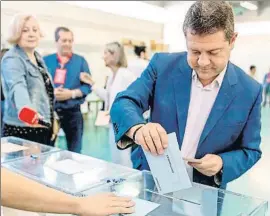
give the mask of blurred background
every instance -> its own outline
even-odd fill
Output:
[[[105,66],[102,58],[105,44],[112,41],[117,41],[123,45],[129,62],[136,58],[133,51],[135,46],[146,46],[149,59],[156,52],[177,52],[186,50],[184,36],[182,32],[182,24],[187,10],[194,1],[99,1],[1,1],[1,48],[10,48],[5,39],[10,20],[16,13],[28,13],[36,15],[45,36],[41,41],[37,50],[44,56],[55,52],[54,31],[59,26],[66,26],[74,32],[74,52],[84,56],[87,61],[94,80],[101,85],[105,84],[106,76],[111,72]],[[239,34],[230,60],[248,73],[251,65],[256,65],[256,74],[255,79],[262,84],[266,73],[270,72],[270,0],[263,1],[229,1],[234,10],[236,22],[236,30]],[[269,170],[270,156],[270,106],[265,106],[262,110],[262,145],[263,157],[256,166],[243,176],[229,185],[229,190],[270,200],[270,174]],[[109,149],[107,141],[108,131],[107,127],[96,127],[94,123],[98,110],[102,108],[103,103],[98,96],[92,93],[87,96],[86,102],[81,106],[81,110],[84,115],[84,128],[82,154],[88,155],[110,161],[111,159],[108,153]],[[56,145],[62,148],[66,148],[65,134],[60,130]]]
[[[20,12],[35,14],[38,18],[42,29],[45,35],[38,49],[40,53],[45,55],[55,51],[54,38],[54,34],[55,28],[61,25],[69,27],[74,33],[75,38],[74,45],[74,51],[79,53],[85,57],[90,65],[93,76],[102,82],[106,72],[105,66],[101,57],[106,43],[116,40],[125,44],[126,52],[129,58],[134,58],[132,45],[146,44],[150,54],[152,54],[157,51],[181,51],[185,50],[185,42],[181,27],[187,10],[193,2],[191,1],[122,1],[49,1],[1,1],[1,47],[7,47],[8,45],[5,41],[5,35],[10,21],[13,15]],[[236,17],[236,29],[239,33],[239,37],[232,55],[231,60],[244,69],[248,71],[251,64],[257,65],[258,80],[262,82],[264,74],[269,71],[269,62],[264,57],[269,56],[270,44],[270,1],[260,1],[250,2],[230,1],[233,7]]]

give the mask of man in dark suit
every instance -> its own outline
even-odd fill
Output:
[[[183,27],[183,31],[186,38],[187,52],[177,53],[161,53],[155,54],[142,76],[138,79],[125,91],[118,95],[111,110],[112,122],[115,130],[116,142],[119,148],[124,149],[135,143],[141,146],[136,153],[137,164],[139,169],[150,169],[141,148],[155,155],[162,154],[168,145],[168,133],[176,133],[182,155],[188,158],[187,169],[190,176],[195,182],[225,188],[227,183],[239,177],[252,167],[261,158],[260,141],[261,119],[260,108],[262,97],[262,86],[250,77],[242,70],[229,61],[231,51],[234,46],[237,35],[234,31],[234,16],[231,6],[223,1],[198,1],[192,5],[186,15]],[[151,107],[150,123],[144,121],[142,114]],[[200,159],[200,163],[190,162],[193,158]]]

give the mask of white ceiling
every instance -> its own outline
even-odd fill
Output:
[[[267,12],[270,7],[270,0],[260,0],[256,1],[248,1],[257,5],[258,6],[258,10],[256,11],[252,11],[252,13],[250,13],[250,11],[240,6],[240,2],[242,1],[228,1],[233,7],[234,8],[234,12],[237,18],[238,18],[239,16],[240,20],[248,18],[248,16],[252,16],[258,17]],[[163,8],[168,6],[184,4],[184,3],[188,1],[141,1],[152,5],[153,5],[161,7],[163,7]],[[268,18],[268,15],[265,19],[270,20],[270,13]],[[243,16],[243,18],[240,17]]]

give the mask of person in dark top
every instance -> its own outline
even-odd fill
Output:
[[[51,145],[52,130],[53,126],[54,94],[52,81],[44,62],[39,53],[35,51],[42,36],[39,25],[35,17],[28,15],[20,14],[15,16],[9,28],[8,42],[14,46],[2,57],[1,67],[3,90],[5,97],[5,104],[6,112],[4,113],[2,135],[4,137],[9,136],[13,136],[44,144]],[[23,107],[28,107],[36,111],[46,122],[50,123],[50,127],[45,127],[37,124],[32,126],[26,124],[18,119],[18,114]]]
[[[52,54],[44,57],[45,62],[52,76],[56,88],[54,92],[56,100],[55,109],[59,117],[60,125],[65,133],[67,142],[68,150],[75,152],[80,153],[82,144],[83,126],[83,118],[80,109],[80,105],[85,102],[85,98],[91,91],[90,86],[81,82],[80,79],[80,73],[85,72],[90,74],[89,68],[87,62],[84,57],[83,57],[72,52],[73,38],[73,33],[67,27],[58,27],[55,32],[55,39],[57,46],[57,53]]]

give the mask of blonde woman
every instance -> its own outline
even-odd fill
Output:
[[[38,21],[33,15],[19,14],[14,17],[9,26],[8,41],[13,46],[3,57],[1,65],[1,71],[3,87],[3,91],[5,95],[5,111],[3,121],[4,123],[2,132],[2,136],[14,136],[45,144],[51,144],[54,100],[52,81],[41,55],[35,50],[39,44],[39,42],[43,35],[42,35]],[[26,124],[18,119],[18,114],[23,107],[26,106],[34,110],[45,119],[42,119],[52,125],[47,128],[38,125],[30,126]]]
[[[114,100],[119,92],[123,91],[136,79],[134,75],[127,69],[127,62],[126,57],[123,46],[117,42],[113,42],[107,44],[104,51],[104,55],[103,59],[106,66],[111,69],[111,74],[108,78],[107,83],[105,88],[100,88],[95,85],[95,83],[90,75],[86,73],[81,73],[81,81],[85,82],[92,86],[92,90],[101,98],[105,101],[105,110],[107,111],[108,115]],[[110,126],[109,133],[109,140],[111,151],[112,161],[115,163],[130,167],[132,167],[131,156],[130,148],[121,152],[116,146],[114,136],[113,127],[110,122],[109,128]]]

